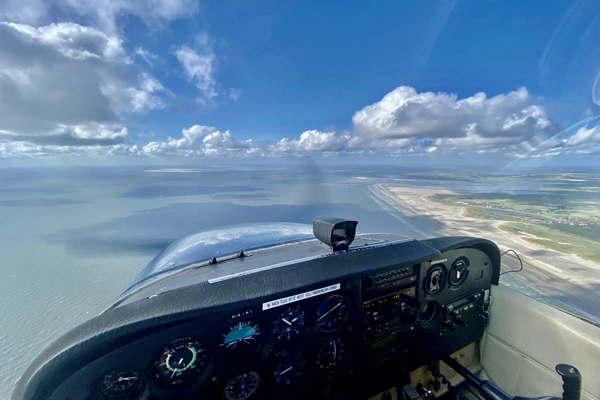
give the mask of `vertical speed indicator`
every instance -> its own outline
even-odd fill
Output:
[[[346,355],[346,347],[344,343],[341,339],[337,338],[329,341],[325,343],[319,352],[318,356],[317,367],[322,371],[327,372],[332,371],[339,367],[344,360]]]

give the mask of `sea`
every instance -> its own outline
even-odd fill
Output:
[[[320,215],[345,216],[359,221],[359,232],[391,232],[412,236],[416,233],[381,207],[369,191],[367,183],[352,178],[356,174],[365,175],[363,170],[324,170],[313,164],[291,166],[205,166],[201,168],[157,165],[132,166],[4,168],[0,172],[0,358],[0,399],[8,399],[16,381],[36,355],[48,344],[79,324],[99,314],[116,300],[145,265],[164,248],[179,238],[202,230],[230,225],[265,222],[293,222],[311,224],[314,217]]]

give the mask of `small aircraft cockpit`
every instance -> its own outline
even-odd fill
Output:
[[[513,399],[508,390],[494,384],[484,369],[512,369],[501,358],[491,359],[485,353],[498,337],[486,334],[495,315],[496,292],[501,303],[511,301],[498,287],[502,257],[496,244],[483,238],[453,237],[418,240],[390,234],[356,234],[357,221],[331,217],[316,217],[312,226],[299,224],[271,224],[233,227],[199,233],[176,241],[154,259],[109,309],[59,338],[34,361],[17,384],[12,399],[111,400],[188,399],[250,400],[255,399],[436,399],[441,397],[498,400]],[[541,383],[548,390],[535,396],[554,394],[566,400],[579,400],[582,384],[581,374],[575,366],[558,364],[554,373],[562,379],[563,393],[556,393],[557,387]]]

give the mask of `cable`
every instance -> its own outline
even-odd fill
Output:
[[[520,257],[516,251],[512,249],[509,249],[504,252],[500,255],[502,256],[510,252],[514,253],[518,260],[520,264],[520,268],[517,270],[511,270],[502,272],[500,275],[501,276],[508,273],[514,273],[523,271],[523,263]]]

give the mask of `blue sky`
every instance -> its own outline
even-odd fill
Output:
[[[600,63],[600,11],[594,1],[488,1],[352,2],[214,1],[174,0],[117,2],[110,0],[74,4],[66,0],[5,1],[0,7],[4,43],[0,47],[0,133],[0,157],[90,156],[177,157],[246,157],[299,156],[316,153],[331,155],[354,153],[370,156],[437,157],[468,153],[513,159],[530,158],[590,157],[600,153],[600,129],[597,125]]]

